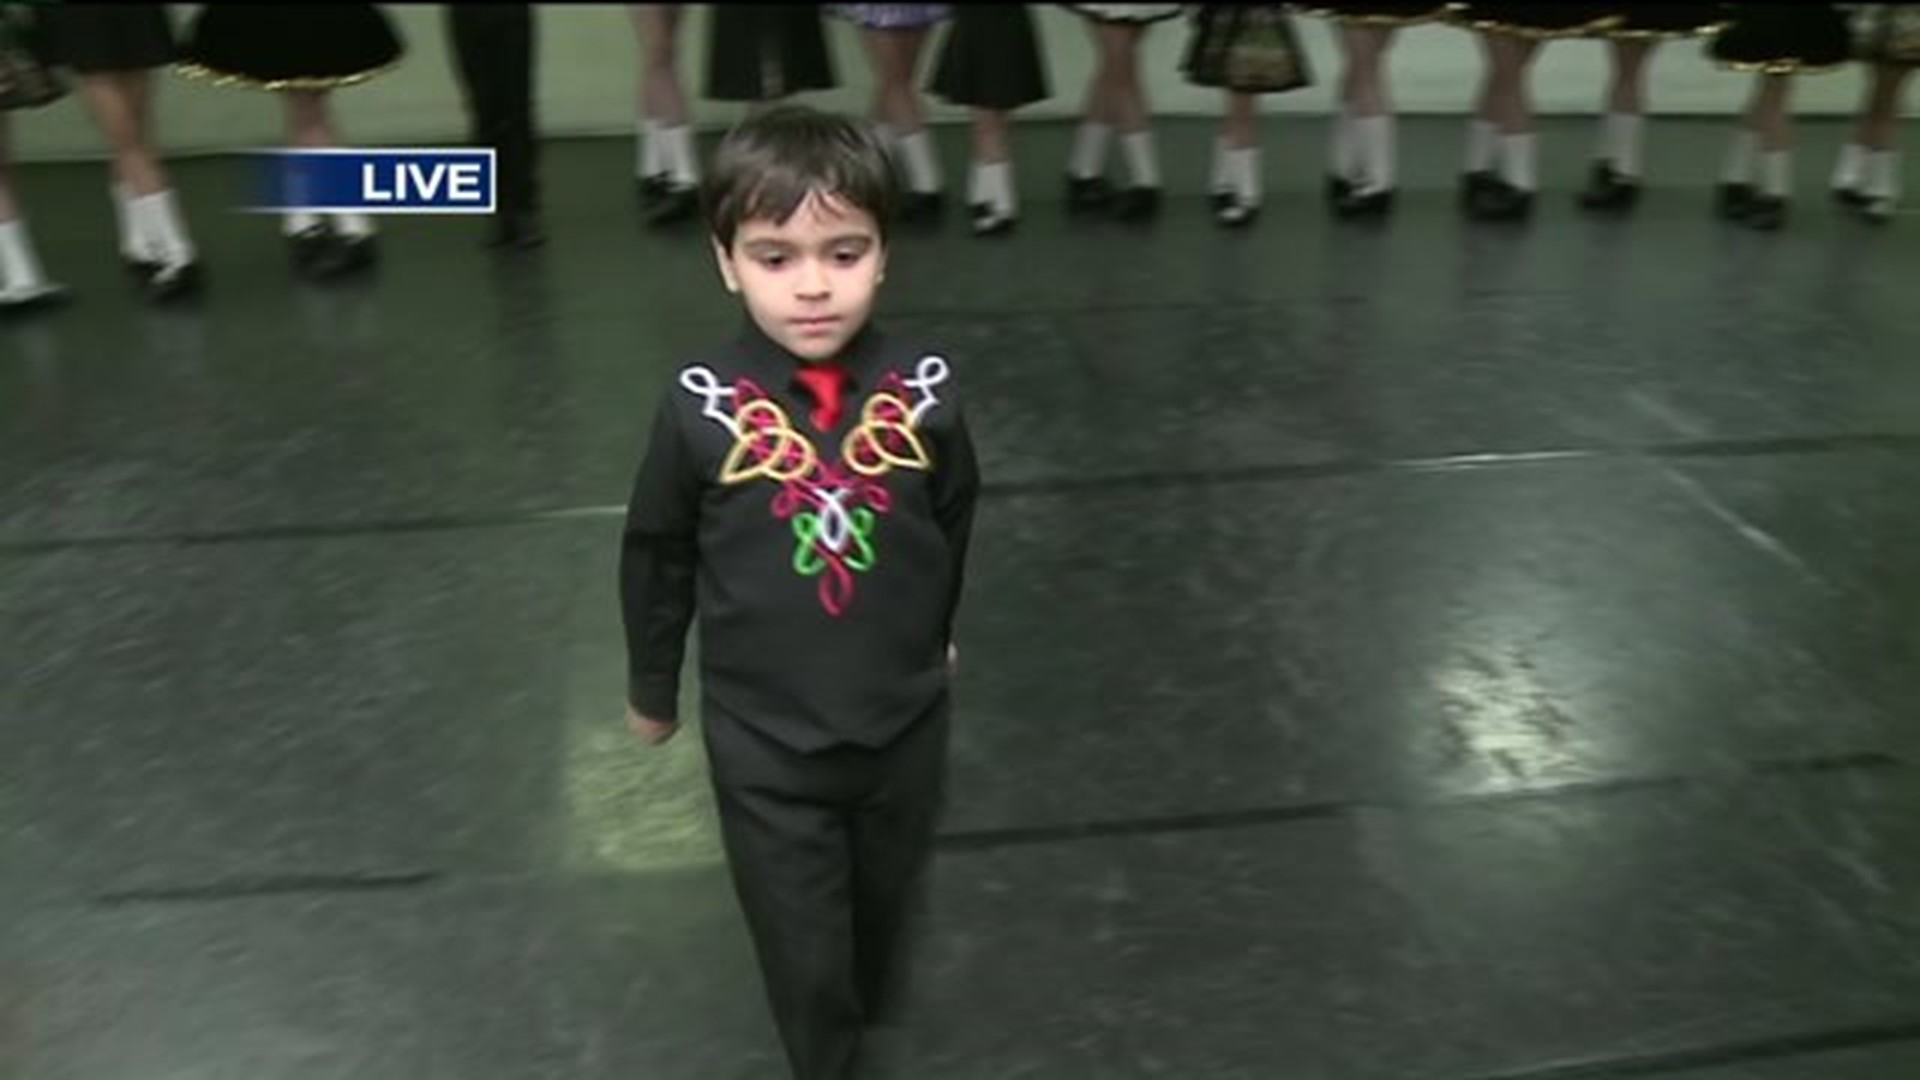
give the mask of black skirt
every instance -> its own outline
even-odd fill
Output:
[[[83,74],[145,70],[165,66],[175,59],[176,51],[168,10],[165,4],[92,4],[58,3],[37,9],[43,22],[48,59]]]
[[[928,90],[951,104],[975,108],[1009,111],[1051,97],[1033,16],[1025,4],[963,4],[956,5]]]
[[[1779,4],[1753,3],[1733,5],[1731,21],[1708,46],[1709,55],[1725,68],[1778,75],[1834,68],[1850,59],[1854,48],[1845,14],[1834,4],[1806,3]]]
[[[1541,38],[1585,36],[1605,28],[1608,20],[1606,10],[1600,5],[1588,4],[1526,3],[1463,3],[1451,10],[1448,19],[1470,29]]]
[[[298,5],[207,4],[193,22],[181,52],[180,71],[223,84],[245,85],[269,90],[334,88],[366,81],[393,65],[404,54],[404,46],[392,24],[375,5],[342,3]]]
[[[1856,57],[1869,62],[1899,66],[1920,66],[1920,4],[1876,4],[1861,6],[1857,13],[1854,37]]]
[[[1193,30],[1182,68],[1191,83],[1246,93],[1284,92],[1312,84],[1306,56],[1292,22],[1283,6],[1276,4],[1201,5],[1193,16]]]
[[[1338,22],[1361,25],[1402,26],[1434,21],[1444,16],[1448,10],[1448,4],[1379,3],[1375,4],[1315,4],[1296,7],[1302,14],[1329,19]]]
[[[803,91],[830,89],[836,85],[818,5],[795,5],[722,3],[710,5],[707,97],[714,100],[748,102],[772,100]]]
[[[1727,4],[1647,3],[1635,5],[1621,5],[1603,9],[1606,21],[1593,30],[1595,37],[1635,39],[1674,38],[1704,36],[1718,32],[1728,21]]]

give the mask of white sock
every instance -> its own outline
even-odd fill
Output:
[[[662,128],[660,134],[662,160],[666,171],[670,173],[674,186],[682,188],[696,187],[699,182],[699,167],[694,148],[690,125],[681,124]]]
[[[1872,150],[1867,155],[1866,178],[1864,194],[1875,199],[1897,199],[1900,193],[1899,162],[1898,150]]]
[[[1355,124],[1361,167],[1361,192],[1370,194],[1375,192],[1392,190],[1396,184],[1397,175],[1395,119],[1391,113],[1357,118]]]
[[[660,123],[652,117],[643,117],[639,122],[638,144],[635,169],[637,177],[644,178],[656,176],[666,171],[666,167],[660,137]]]
[[[357,239],[371,237],[375,231],[372,219],[366,214],[349,212],[332,215],[338,230],[344,236]]]
[[[1148,188],[1159,188],[1161,183],[1153,134],[1151,130],[1127,132],[1122,138],[1123,151],[1127,164],[1130,178],[1134,186]]]
[[[1476,116],[1469,120],[1465,164],[1465,172],[1483,172],[1492,170],[1495,160],[1498,133],[1493,123],[1483,118]]]
[[[1865,162],[1867,151],[1865,147],[1858,143],[1849,140],[1841,149],[1830,182],[1832,189],[1851,190],[1861,187],[1862,167]]]
[[[1745,127],[1736,130],[1729,144],[1722,171],[1722,182],[1729,184],[1747,184],[1752,180],[1757,141],[1755,134]]]
[[[307,211],[292,211],[283,215],[282,223],[283,233],[287,236],[295,236],[308,230],[320,224],[320,219],[318,215]]]
[[[933,193],[942,189],[942,178],[936,153],[930,132],[924,127],[900,138],[899,143],[910,190],[916,193]]]
[[[195,262],[196,251],[182,224],[175,195],[171,190],[162,190],[146,196],[135,197],[128,202],[128,212],[134,228],[142,239],[142,248],[165,265],[178,266]]]
[[[1088,179],[1104,174],[1112,129],[1109,125],[1100,122],[1083,120],[1077,128],[1068,168],[1069,176],[1080,179]]]
[[[140,261],[149,260],[153,254],[143,246],[141,235],[135,227],[133,218],[128,208],[128,190],[124,184],[116,182],[111,185],[111,196],[114,207],[119,249],[123,258]]]
[[[1606,149],[1603,156],[1612,166],[1615,171],[1627,177],[1638,178],[1641,173],[1644,118],[1638,114],[1611,112],[1605,116]]]
[[[0,222],[0,289],[11,291],[45,285],[44,275],[34,250],[24,219],[18,217]]]
[[[1262,181],[1259,151],[1257,147],[1231,148],[1228,152],[1228,171],[1233,188],[1241,203],[1250,207],[1260,205],[1262,198]]]
[[[1229,146],[1224,136],[1216,134],[1213,139],[1211,165],[1208,191],[1216,194],[1228,191],[1233,186],[1228,166]]]
[[[1790,194],[1792,186],[1791,161],[1791,151],[1779,150],[1762,153],[1762,179],[1761,190],[1765,195],[1778,198],[1785,198]]]
[[[1010,160],[980,164],[975,167],[979,201],[984,202],[1002,215],[1012,217],[1017,210],[1013,181],[1012,166]]]
[[[1532,133],[1502,135],[1500,140],[1501,156],[1501,174],[1507,182],[1525,192],[1532,192],[1537,189],[1536,170],[1536,139]]]
[[[1336,177],[1351,178],[1356,174],[1361,156],[1355,137],[1355,118],[1350,105],[1341,102],[1331,119],[1329,138],[1329,170]]]

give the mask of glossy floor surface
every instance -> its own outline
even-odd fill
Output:
[[[1597,222],[1572,208],[1591,131],[1550,124],[1536,219],[1522,227],[1466,224],[1455,209],[1456,120],[1405,121],[1399,213],[1378,228],[1330,222],[1316,200],[1322,131],[1297,120],[1268,125],[1269,207],[1250,232],[1214,228],[1199,198],[1209,128],[1168,122],[1161,138],[1173,199],[1150,227],[1066,220],[1054,181],[1068,131],[1037,123],[1019,133],[1026,216],[1014,236],[981,243],[959,226],[897,241],[887,317],[949,342],[964,364],[987,483],[963,636],[952,785],[905,1075],[921,1079],[1894,1080],[1920,1076],[1920,248],[1920,216],[1878,230],[1845,218],[1820,187],[1839,128],[1804,126],[1800,200],[1785,232],[1761,236],[1709,217],[1722,126],[1681,120],[1654,126],[1655,186],[1632,219]],[[199,306],[151,310],[114,265],[104,177],[95,165],[28,168],[20,182],[46,262],[80,293],[69,309],[0,329],[0,1074],[34,1080],[778,1079],[782,1067],[722,865],[697,738],[642,752],[619,724],[622,660],[613,578],[621,507],[656,389],[673,366],[738,323],[700,236],[639,227],[622,142],[550,145],[551,247],[529,258],[491,259],[465,219],[390,221],[376,278],[331,288],[294,283],[271,222],[231,211],[243,176],[230,161],[185,162],[177,174],[213,283]],[[961,132],[943,131],[950,175],[962,166]]]

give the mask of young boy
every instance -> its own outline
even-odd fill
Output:
[[[885,1021],[895,1001],[904,933],[929,855],[944,775],[954,623],[979,476],[947,359],[870,325],[895,195],[887,150],[863,123],[784,105],[745,120],[721,145],[701,194],[722,279],[749,315],[739,337],[681,370],[662,398],[623,533],[621,588],[629,656],[628,722],[644,742],[660,743],[673,735],[686,628],[699,611],[703,727],[728,861],[795,1078],[833,1080],[852,1075],[865,1029]]]

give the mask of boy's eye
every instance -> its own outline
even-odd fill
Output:
[[[838,247],[833,252],[833,258],[841,264],[848,265],[858,262],[866,252],[865,245],[851,244]]]
[[[782,253],[764,253],[758,259],[762,266],[771,269],[776,269],[784,265],[788,257]]]

